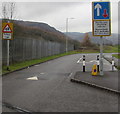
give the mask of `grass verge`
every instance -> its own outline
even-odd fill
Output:
[[[10,70],[11,71],[6,70],[7,68],[8,67],[4,66],[2,68],[2,74],[3,74],[17,70],[23,68],[36,64],[45,62],[49,60],[50,60],[64,56],[69,55],[83,53],[99,53],[99,50],[91,49],[87,49],[83,50],[73,51],[61,54],[51,56],[42,58],[40,59],[31,60],[17,63],[13,64],[12,64],[9,66]],[[109,53],[118,52],[118,46],[113,46],[115,47],[111,46],[105,46],[104,49],[104,53]]]
[[[23,68],[36,64],[46,62],[46,61],[61,57],[67,55],[76,54],[81,52],[77,51],[72,51],[70,52],[69,52],[61,54],[51,56],[42,58],[40,59],[31,60],[17,63],[13,64],[12,63],[9,67],[10,71],[6,70],[7,68],[8,67],[4,66],[2,68],[2,74],[3,74],[17,70]]]
[[[116,59],[120,59],[120,54],[113,54],[112,56],[118,58]]]
[[[103,49],[104,51],[102,52],[107,53],[116,53],[120,52],[120,46],[104,46]]]

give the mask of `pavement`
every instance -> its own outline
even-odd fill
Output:
[[[71,55],[63,57],[53,60],[40,64],[31,67],[26,69],[8,74],[2,77],[2,89],[3,87],[2,95],[2,99],[4,103],[10,104],[11,107],[17,107],[17,109],[19,109],[23,111],[34,112],[118,112],[118,94],[111,93],[106,91],[102,91],[98,89],[88,86],[71,82],[70,79],[77,73],[82,72],[82,59],[83,54],[74,54],[76,55]],[[97,54],[85,54],[86,56],[86,72],[90,72],[92,68],[92,67],[94,63],[95,65],[96,61]],[[107,71],[111,71],[111,67],[112,68],[110,63],[104,59],[104,70]],[[7,107],[8,106],[3,107],[3,112],[11,112],[12,110]],[[116,79],[113,80],[117,80],[117,77]],[[116,87],[115,84],[114,87]]]
[[[76,72],[76,74],[71,78],[72,80],[70,81],[74,81],[75,83],[75,81],[84,84],[82,83],[89,85],[87,84],[92,85],[94,86],[92,87],[98,87],[102,89],[102,88],[108,90],[115,92],[118,92],[120,94],[118,86],[118,73],[116,70],[115,72],[109,71],[105,71],[103,76],[101,76],[98,74],[97,76],[93,76],[92,77],[91,72],[78,72],[80,71]]]

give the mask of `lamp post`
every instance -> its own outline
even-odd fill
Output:
[[[69,19],[76,19],[74,18],[66,18],[66,54],[68,51],[68,40],[67,36],[68,30],[68,23]]]

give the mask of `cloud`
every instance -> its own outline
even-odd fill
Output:
[[[66,0],[62,1],[58,0],[49,0],[49,3],[48,0],[44,0],[44,2],[41,1],[43,0],[38,1],[36,0],[32,0],[28,2],[18,2],[16,3],[17,9],[17,19],[25,20],[28,21],[43,22],[48,24],[52,26],[61,31],[65,32],[66,28],[66,18],[73,17],[76,19],[69,19],[69,31],[74,32],[87,32],[92,30],[92,1],[97,1],[95,0]],[[113,32],[117,32],[116,27],[118,23],[118,3],[117,1],[119,0],[111,0],[112,4],[111,2],[112,9],[111,7],[112,27]],[[14,1],[18,1],[19,0],[14,0]],[[20,0],[21,1],[23,0]],[[27,0],[24,0],[25,1]],[[54,2],[55,1],[57,2]]]

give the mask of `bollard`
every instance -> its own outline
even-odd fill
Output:
[[[97,55],[97,72],[99,72],[99,64],[100,66],[99,59],[99,55]]]
[[[83,55],[83,72],[85,72],[85,55]]]
[[[114,62],[114,57],[112,55],[112,71],[114,71],[114,67],[115,63]]]

